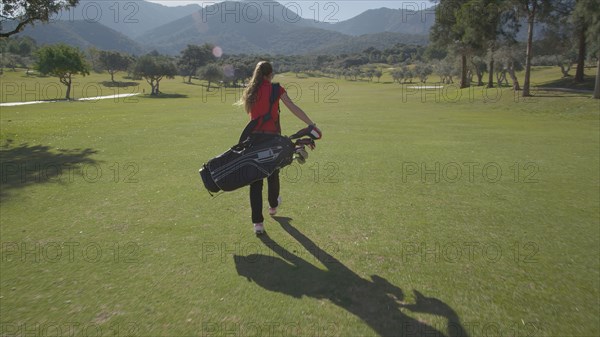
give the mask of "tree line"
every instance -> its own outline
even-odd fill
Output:
[[[423,59],[426,47],[398,44],[382,51],[370,47],[361,53],[334,55],[287,56],[281,55],[225,55],[215,56],[215,46],[210,44],[198,45],[189,45],[176,57],[162,55],[155,51],[141,56],[136,56],[114,51],[99,50],[92,47],[84,52],[72,46],[60,44],[38,47],[34,40],[28,37],[15,37],[0,41],[0,51],[4,57],[1,66],[11,68],[22,67],[28,69],[35,69],[44,75],[56,76],[67,88],[67,100],[69,97],[71,78],[75,75],[86,76],[92,71],[109,73],[111,83],[116,83],[115,74],[121,72],[131,79],[145,79],[151,87],[150,95],[159,95],[161,79],[181,76],[185,82],[191,83],[193,79],[204,80],[208,82],[206,90],[210,90],[213,83],[217,82],[225,86],[240,86],[251,76],[256,62],[265,59],[275,59],[275,71],[279,73],[284,72],[293,72],[297,74],[318,72],[338,77],[343,76],[348,79],[367,78],[371,80],[375,77],[379,79],[383,74],[382,70],[372,65],[379,63],[392,63],[415,62]]]
[[[498,57],[508,61],[504,68],[513,80],[513,87],[517,90],[522,90],[522,96],[530,96],[531,69],[534,59],[534,44],[533,33],[536,24],[545,23],[545,40],[552,43],[546,48],[555,48],[555,63],[561,67],[563,75],[567,75],[572,61],[578,63],[574,80],[578,82],[584,82],[584,63],[587,55],[591,55],[597,59],[598,70],[596,78],[595,98],[600,98],[600,45],[598,39],[600,32],[600,2],[591,0],[439,0],[436,7],[436,21],[431,31],[430,38],[434,45],[447,50],[460,60],[460,88],[469,87],[468,72],[470,62],[476,63],[477,58],[485,61],[488,74],[488,87],[494,86],[494,71],[498,68],[494,65]],[[523,54],[515,52],[517,42],[515,37],[523,21],[526,23],[527,37]],[[525,73],[522,89],[513,74],[518,63],[522,63]],[[482,65],[473,64],[473,68],[479,76]]]
[[[90,68],[108,71],[114,83],[114,73],[125,70],[132,77],[146,80],[151,85],[151,95],[159,95],[161,78],[180,75],[190,83],[194,77],[208,80],[208,91],[212,82],[220,81],[225,85],[238,85],[251,75],[252,68],[258,59],[274,59],[277,72],[311,73],[315,71],[349,79],[381,77],[381,64],[392,66],[391,75],[396,83],[412,82],[415,77],[424,83],[432,73],[438,74],[442,83],[453,83],[456,78],[462,89],[474,83],[478,85],[508,85],[510,79],[515,90],[522,90],[522,96],[530,96],[531,66],[536,64],[558,66],[563,76],[568,78],[572,64],[576,64],[574,82],[584,82],[584,67],[586,59],[596,58],[597,70],[594,97],[600,98],[600,2],[589,0],[436,0],[436,21],[430,33],[431,42],[427,47],[399,44],[380,50],[372,47],[356,54],[291,56],[275,55],[224,55],[218,58],[213,53],[214,46],[207,44],[201,46],[189,45],[174,59],[154,52],[138,57],[108,51],[88,50],[86,57],[89,62],[80,62],[77,69],[57,75],[64,83],[69,73],[86,75]],[[59,60],[60,53],[79,54],[60,45],[55,53],[48,53],[45,46],[39,50],[35,42],[28,38],[0,39],[4,66],[12,67],[21,66],[49,70],[41,64],[49,61],[50,54]],[[36,18],[42,21],[47,20],[47,14],[78,2],[49,1],[35,6],[46,7],[47,13]],[[20,0],[4,1],[5,13],[23,13],[22,22],[32,23],[26,15],[34,15],[34,11],[17,11]],[[544,24],[543,37],[533,41],[534,26]],[[519,42],[515,36],[525,25],[527,29],[527,42]],[[525,70],[524,82],[521,87],[515,72]],[[11,36],[23,27],[19,24],[16,30],[5,32],[3,36]]]

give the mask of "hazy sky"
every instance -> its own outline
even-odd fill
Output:
[[[415,10],[428,8],[433,5],[431,1],[427,0],[395,0],[383,1],[377,0],[373,1],[363,0],[345,0],[325,1],[303,0],[280,0],[279,3],[289,9],[303,17],[331,23],[346,20],[359,14],[367,10],[384,7],[396,9],[411,9]],[[205,7],[205,6],[221,2],[217,0],[213,1],[200,0],[192,1],[164,0],[151,0],[151,2],[159,3],[168,6],[178,6],[195,3]],[[264,6],[265,15],[268,15],[269,7]],[[278,7],[274,7],[275,14],[277,14]],[[251,2],[253,0],[245,0]],[[281,8],[279,12],[281,15]]]

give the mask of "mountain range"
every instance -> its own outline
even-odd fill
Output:
[[[326,51],[333,53],[360,51],[372,45],[378,47],[403,42],[426,44],[428,28],[416,27],[411,23],[403,24],[400,20],[394,24],[394,19],[399,19],[398,10],[383,8],[377,11],[368,11],[349,20],[334,24],[323,23],[301,18],[282,5],[280,13],[275,6],[274,14],[266,13],[257,4],[251,6],[244,2],[227,1],[201,9],[197,12],[151,30],[139,36],[137,40],[143,44],[164,53],[181,50],[188,44],[197,44],[210,43],[220,46],[224,52],[233,54],[242,53],[305,54]],[[373,30],[368,23],[379,16],[387,23]],[[415,32],[421,34],[406,34],[406,32]],[[363,49],[358,50],[352,46]]]
[[[93,47],[102,50],[118,51],[134,55],[143,54],[146,48],[123,34],[115,30],[96,22],[88,22],[79,20],[73,21],[58,21],[47,24],[37,24],[33,26],[27,26],[20,34],[32,37],[38,44],[42,45],[60,43],[65,43],[79,48],[83,50]]]
[[[295,54],[310,54],[317,53],[334,54],[358,52],[372,46],[381,50],[397,43],[418,44],[427,44],[429,30],[435,21],[432,9],[419,12],[385,8],[369,10],[351,19],[336,23],[325,23],[299,17],[294,11],[283,5],[272,1],[227,1],[203,7],[196,5],[169,7],[145,1],[81,1],[78,6],[58,14],[51,23],[29,27],[21,34],[31,36],[41,44],[63,42],[83,48],[94,46],[99,49],[120,51],[138,55],[153,50],[167,54],[176,55],[189,44],[211,43],[220,46],[225,53],[232,54],[246,53]]]
[[[55,21],[83,21],[91,23],[98,23],[117,31],[133,39],[147,31],[200,10],[201,6],[194,4],[183,6],[170,7],[146,1],[137,0],[133,1],[85,0],[81,0],[75,7],[62,11],[55,16]]]

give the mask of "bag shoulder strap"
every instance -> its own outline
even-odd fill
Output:
[[[271,112],[272,113],[273,104],[277,101],[279,95],[280,87],[280,83],[273,83],[270,97],[269,102],[269,109],[266,114],[262,116],[252,120],[248,123],[242,132],[240,136],[239,143],[241,143],[246,140],[252,131],[256,126],[261,125],[272,118]],[[277,119],[276,126],[280,134],[280,127]]]
[[[280,84],[278,83],[273,83],[269,102],[270,102],[269,109],[266,114],[262,117],[262,123],[266,122],[272,118],[272,108],[278,97],[280,89]]]

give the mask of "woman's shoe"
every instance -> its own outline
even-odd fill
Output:
[[[268,214],[272,216],[276,215],[277,211],[277,208],[281,205],[282,201],[282,199],[280,195],[277,200],[278,202],[278,203],[277,207],[272,208],[270,207],[268,211],[270,213]]]
[[[253,226],[254,226],[254,230],[255,234],[259,235],[264,233],[265,232],[264,228],[264,224],[262,223],[254,223]]]

